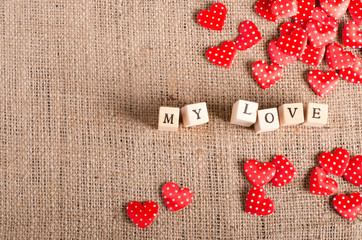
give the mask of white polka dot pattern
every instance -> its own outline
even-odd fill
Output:
[[[262,37],[260,32],[257,27],[252,21],[248,20],[244,21],[240,24],[239,29],[240,37],[239,35],[235,42],[238,50],[243,51],[248,49],[255,45],[262,40]]]
[[[352,67],[341,69],[339,73],[339,76],[345,80],[355,84],[362,84],[362,62],[361,58],[357,56],[358,60],[356,62]]]
[[[163,187],[162,192],[163,198],[165,202],[166,205],[171,212],[177,211],[189,205],[193,200],[194,199],[193,194],[191,190],[187,188],[179,188],[176,183],[171,182],[167,182]]]
[[[264,89],[266,89],[272,86],[278,82],[281,78],[283,74],[283,69],[280,65],[273,63],[269,66],[265,61],[258,61],[253,64],[252,69],[253,75],[258,84]]]
[[[350,0],[320,0],[320,4],[322,9],[330,16],[337,20],[341,18],[347,10],[348,6],[349,6]]]
[[[316,7],[312,12],[310,19],[316,20],[323,24],[323,25],[327,25],[332,26],[336,32],[338,28],[338,24],[337,21],[333,18],[328,16],[327,13],[325,13],[323,9],[319,7]]]
[[[267,163],[260,164],[257,160],[251,159],[244,164],[244,171],[248,179],[253,186],[258,186],[260,187],[268,183],[275,175],[276,171],[276,167],[271,163],[265,162]]]
[[[349,7],[349,12],[354,20],[355,20],[358,25],[362,25],[362,0],[351,0]]]
[[[271,11],[271,7],[273,2],[273,0],[259,0],[255,5],[255,11],[262,17],[270,21],[274,22],[278,22],[279,18],[279,17],[274,15]]]
[[[295,56],[291,56],[281,51],[277,45],[277,40],[275,39],[271,41],[269,45],[269,54],[271,59],[273,63],[278,64],[283,67],[284,66],[286,66],[296,61],[297,59],[297,57]]]
[[[222,30],[227,18],[227,10],[225,6],[221,3],[214,3],[210,9],[210,11],[208,10],[204,10],[199,13],[197,17],[197,19],[198,23],[206,28],[213,30],[220,31]]]
[[[292,35],[282,35],[278,40],[277,44],[280,49],[285,53],[289,55],[295,56],[297,57],[301,55],[305,49],[307,42],[308,38],[307,37],[307,33],[304,29],[300,28],[296,28],[291,34]]]
[[[271,199],[267,198],[265,198],[265,191],[263,188],[259,187],[253,187],[249,192],[246,199],[246,212],[250,214],[260,216],[264,216],[272,214],[274,211],[274,203]]]
[[[345,172],[343,175],[343,176],[347,181],[356,186],[361,187],[362,187],[362,155],[357,155],[351,159]]]
[[[315,0],[298,0],[298,13],[296,16],[292,16],[293,19],[298,20],[304,20],[304,21],[308,20],[311,14],[311,13],[315,7]]]
[[[354,21],[349,21],[345,24],[343,32],[343,42],[344,46],[354,48],[362,48],[362,31],[359,31],[359,25]]]
[[[323,59],[325,52],[326,47],[324,46],[320,48],[314,48],[313,46],[307,45],[306,48],[299,58],[299,60],[309,65],[314,67],[318,67],[318,66]]]
[[[286,185],[286,184],[290,183],[297,174],[297,172],[295,168],[291,162],[285,157],[281,155],[277,155],[272,161],[272,162],[276,167],[276,173],[272,181],[273,186],[277,187],[281,187]]]
[[[325,171],[330,173],[336,176],[341,177],[345,171],[348,165],[350,158],[349,152],[345,149],[341,148],[337,148],[333,153],[328,152],[324,152],[320,155],[318,160],[320,165]]]
[[[272,4],[271,9],[272,14],[278,17],[290,17],[296,15],[298,12],[298,4],[297,0],[274,0]]]
[[[336,181],[332,179],[327,177],[327,173],[321,168],[320,167],[316,167],[313,171],[310,178],[310,193],[317,195],[321,195],[326,196],[332,195],[338,192],[338,185]]]
[[[306,30],[308,34],[308,38],[310,42],[311,45],[316,48],[320,48],[328,44],[334,40],[337,34],[337,29],[333,28],[332,26],[326,25],[323,24],[316,20],[312,19],[307,23],[306,28]]]
[[[226,68],[230,68],[232,64],[237,52],[236,45],[233,41],[227,41],[222,44],[220,48],[215,46],[211,47],[207,50],[206,55],[209,61],[219,66]]]
[[[311,70],[308,75],[308,82],[313,90],[318,96],[323,97],[324,97],[333,91],[333,90],[339,82],[339,78],[337,73],[333,71],[328,71],[325,73],[319,70],[315,69],[316,70]]]
[[[302,25],[301,27],[302,22],[298,22],[290,23],[292,22],[287,22],[283,24],[280,28],[280,33],[283,35],[289,35],[296,29],[302,27]]]
[[[358,59],[357,55],[349,51],[344,51],[342,46],[340,44],[336,43],[332,43],[327,46],[326,53],[326,57],[328,65],[331,70],[337,70],[345,68],[351,67],[356,63]]]
[[[139,227],[143,229],[150,225],[154,220],[156,217],[158,213],[158,206],[155,202],[151,201],[146,201],[143,205],[137,201],[133,201],[128,204],[126,209],[128,215],[133,222]]]
[[[360,213],[362,209],[362,194],[358,192],[353,192],[349,197],[343,194],[336,195],[333,199],[333,205],[337,212],[343,217],[350,221],[353,221]]]

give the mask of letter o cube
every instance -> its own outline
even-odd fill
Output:
[[[255,125],[254,125],[256,134],[257,133],[260,133],[269,131],[273,131],[278,129],[280,125],[279,124],[278,112],[277,108],[272,108],[268,109],[258,110],[257,116],[257,120]]]

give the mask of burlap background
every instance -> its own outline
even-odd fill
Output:
[[[225,0],[229,15],[223,32],[210,31],[196,24],[196,16],[199,11],[210,7],[213,1],[129,0],[96,1],[87,0],[3,0],[0,4],[0,115],[0,239],[86,239],[217,239],[362,239],[362,223],[357,220],[350,222],[344,219],[332,208],[331,197],[317,197],[308,192],[309,176],[321,151],[331,151],[338,147],[346,147],[353,156],[361,153],[361,86],[342,81],[331,95],[322,100],[309,88],[306,78],[309,67],[300,62],[287,67],[283,79],[271,89],[263,91],[252,78],[251,65],[255,60],[268,60],[267,43],[278,36],[278,24],[262,19],[253,10],[254,0],[243,1]],[[274,132],[257,135],[250,129],[228,124],[232,104],[237,98],[259,102],[261,108],[274,107],[283,103],[300,102],[313,102],[328,103],[330,108],[329,125],[323,128],[286,127]],[[267,217],[254,217],[244,212],[246,194],[251,187],[242,170],[243,164],[249,157],[269,162],[277,154],[284,154],[295,164],[299,174],[292,183],[280,189],[269,185],[265,187],[268,196],[276,202],[275,213]],[[260,29],[264,38],[256,47],[239,53],[231,69],[227,70],[208,63],[204,53],[208,47],[237,38],[239,22],[248,19],[254,21]],[[207,101],[211,123],[195,128],[181,128],[178,133],[157,132],[158,106],[178,106],[201,101]],[[161,195],[162,185],[170,180],[193,190],[196,199],[189,207],[174,213],[168,212]],[[159,214],[151,226],[143,230],[137,228],[126,215],[125,206],[132,200],[142,201],[153,200],[159,204]],[[360,190],[339,177],[340,193],[348,194]],[[347,14],[340,26],[351,17]],[[327,69],[324,61],[320,69]]]

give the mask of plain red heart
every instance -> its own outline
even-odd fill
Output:
[[[299,60],[309,65],[314,67],[318,67],[318,66],[323,59],[325,52],[325,46],[324,46],[320,48],[314,48],[313,46],[307,45],[304,51],[299,58]]]
[[[281,78],[283,74],[283,69],[280,65],[273,63],[269,66],[266,62],[262,61],[258,61],[253,64],[252,69],[253,75],[258,84],[264,89],[266,89],[272,86],[278,82]]]
[[[209,61],[219,66],[226,68],[230,68],[236,55],[237,51],[235,43],[232,41],[227,41],[222,44],[220,48],[215,46],[209,48],[207,51],[206,55]]]
[[[319,195],[324,195],[324,196],[328,195],[332,195],[338,192],[338,186],[337,182],[332,179],[327,177],[327,172],[325,172],[322,168],[318,167],[316,167],[313,171],[311,175],[310,182],[310,191],[312,194]]]
[[[311,70],[308,75],[308,81],[310,85],[313,90],[318,96],[323,97],[327,95],[333,91],[333,90],[339,82],[339,78],[337,73],[333,71],[328,71],[325,73],[317,69],[313,70]]]
[[[297,174],[297,172],[295,168],[291,162],[285,157],[281,155],[277,155],[272,161],[272,162],[276,167],[276,173],[274,177],[271,182],[272,182],[273,186],[277,187],[281,187],[291,182],[293,179]]]
[[[362,62],[361,58],[357,56],[357,60],[355,64],[352,67],[341,69],[339,73],[339,76],[345,80],[356,84],[362,84]]]
[[[315,7],[315,0],[298,0],[298,14],[294,16],[291,17],[296,20],[300,20],[304,21],[308,20],[312,12]]]
[[[359,25],[354,21],[348,21],[345,25],[343,32],[343,42],[344,46],[354,48],[362,48],[362,31],[359,31]]]
[[[349,197],[343,194],[336,195],[333,199],[333,203],[334,207],[337,211],[339,213],[345,218],[350,221],[354,220],[359,214],[361,212],[362,208],[362,194],[357,192],[353,192]]]
[[[277,44],[280,49],[286,54],[298,57],[303,53],[307,44],[308,36],[307,38],[307,33],[305,30],[301,28],[297,28],[289,35],[282,35],[278,40]]]
[[[255,5],[255,11],[262,17],[270,21],[274,22],[278,22],[279,18],[279,17],[272,14],[271,9],[272,4],[274,0],[259,0]]]
[[[298,12],[298,1],[296,0],[274,0],[272,4],[271,9],[272,14],[278,17],[290,17],[296,15]]]
[[[139,227],[143,229],[150,225],[154,220],[156,217],[158,213],[158,206],[155,202],[151,201],[146,201],[143,205],[136,201],[132,201],[134,202],[130,202],[127,206],[127,213],[131,220]]]
[[[204,27],[212,30],[221,31],[226,21],[227,15],[227,10],[225,6],[221,3],[214,3],[210,9],[210,11],[208,10],[204,10],[199,13],[197,17],[197,19],[198,23]]]
[[[327,25],[325,25],[316,20],[312,19],[307,23],[306,29],[310,43],[313,47],[318,48],[320,48],[328,44],[334,40],[337,34],[337,33],[336,29],[331,26]]]
[[[344,178],[352,184],[359,187],[362,187],[362,155],[357,155],[351,159],[346,170],[343,175]]]
[[[163,187],[162,192],[163,198],[166,204],[166,205],[171,212],[177,211],[189,205],[193,200],[193,194],[191,190],[187,188],[179,188],[176,183],[171,182],[167,182]]]
[[[316,7],[312,12],[310,19],[316,20],[323,24],[323,25],[327,25],[332,26],[336,32],[338,28],[338,24],[337,22],[334,18],[330,17],[329,17],[327,13],[325,13],[323,9],[319,7]]]
[[[265,198],[265,191],[263,188],[259,187],[253,187],[249,192],[246,199],[246,212],[253,215],[261,216],[265,216],[273,213],[274,211],[274,203],[271,199],[267,198]]]
[[[352,17],[356,22],[357,24],[362,25],[362,0],[351,0],[350,4],[348,9]]]
[[[327,46],[326,53],[326,57],[328,65],[330,69],[335,70],[351,67],[355,64],[358,59],[357,57],[358,56],[353,53],[349,51],[344,51],[342,46],[340,44],[336,43],[332,43]]]
[[[281,51],[277,45],[277,40],[275,39],[271,41],[269,45],[269,54],[271,59],[273,63],[278,64],[281,66],[286,66],[296,61],[297,59],[297,57],[288,55]]]
[[[341,177],[345,171],[348,165],[350,159],[349,152],[345,149],[341,148],[337,148],[333,153],[329,152],[324,152],[320,155],[318,160],[320,165],[325,171],[330,173],[336,176]]]
[[[350,3],[350,0],[320,0],[320,4],[322,9],[329,15],[336,19],[337,20],[341,18],[347,10],[348,7]]]
[[[235,42],[238,50],[243,51],[255,45],[262,40],[262,37],[260,32],[257,27],[252,21],[247,20],[245,21],[244,21],[240,24],[239,29],[240,37],[239,35]]]
[[[276,171],[276,167],[271,163],[265,162],[267,163],[260,164],[257,160],[251,159],[244,164],[244,171],[248,179],[253,186],[262,186],[268,183],[275,175]]]

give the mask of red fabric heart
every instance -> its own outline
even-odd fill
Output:
[[[362,84],[362,62],[361,58],[357,56],[357,60],[358,59],[354,65],[352,67],[341,69],[339,73],[339,76],[345,80],[356,84]]]
[[[325,46],[324,46],[320,48],[314,48],[313,46],[307,45],[304,51],[299,58],[299,60],[311,66],[316,67],[318,66],[323,59],[325,52]]]
[[[344,46],[354,48],[362,48],[362,31],[359,31],[359,25],[355,24],[357,23],[353,21],[348,21],[345,25],[343,32],[343,42]]]
[[[193,200],[193,194],[191,190],[187,188],[179,188],[176,183],[170,182],[169,182],[164,185],[162,190],[163,198],[166,204],[166,205],[171,212],[177,211],[189,205]]]
[[[315,69],[316,70],[311,70],[308,75],[308,81],[310,85],[313,90],[318,96],[323,97],[327,95],[332,92],[335,87],[339,82],[339,78],[337,73],[333,71],[328,71],[325,73],[319,70]]]
[[[237,51],[235,43],[232,41],[227,41],[222,44],[220,48],[215,46],[209,48],[207,51],[206,55],[209,61],[219,66],[226,68],[230,68],[236,55]]]
[[[197,19],[198,23],[202,25],[204,27],[212,30],[221,31],[226,21],[227,15],[227,10],[225,6],[221,3],[214,3],[210,9],[210,11],[208,10],[204,10],[199,13],[197,17]]]
[[[266,163],[260,164],[257,160],[251,159],[244,164],[244,171],[251,184],[254,186],[262,186],[268,183],[275,175],[276,171],[276,167],[271,163]]]
[[[297,59],[297,57],[293,56],[291,56],[282,52],[277,45],[277,40],[275,39],[271,41],[269,45],[269,54],[271,59],[273,63],[278,64],[281,66],[286,66],[296,61]]]
[[[272,181],[273,186],[277,187],[281,187],[287,184],[292,181],[293,178],[297,175],[297,171],[293,165],[288,159],[281,155],[277,155],[272,161],[272,162],[276,167],[276,173]]]
[[[262,38],[261,34],[256,25],[252,22],[248,20],[244,21],[240,24],[239,29],[240,37],[239,35],[235,42],[238,50],[243,51],[255,45],[262,40]]]
[[[338,28],[338,24],[337,22],[334,18],[330,17],[328,17],[327,13],[325,13],[323,9],[319,7],[316,7],[312,12],[310,19],[316,20],[323,24],[323,25],[327,25],[332,26],[336,32]]]
[[[283,69],[280,65],[273,63],[269,66],[266,62],[262,61],[258,61],[253,64],[252,69],[253,75],[255,79],[258,83],[263,89],[266,89],[272,86],[280,80],[283,74]]]
[[[151,201],[146,201],[143,205],[136,201],[132,201],[134,202],[130,202],[127,206],[127,213],[131,220],[139,227],[143,229],[150,225],[154,220],[156,217],[158,213],[158,206],[155,202]]]
[[[322,168],[318,167],[316,167],[313,171],[311,175],[310,182],[310,191],[312,194],[319,195],[332,195],[338,192],[338,187],[337,182],[332,179],[327,177],[327,172],[325,172]]]
[[[362,155],[358,155],[353,158],[350,161],[346,170],[343,175],[344,178],[355,186],[362,187]]]
[[[333,203],[334,207],[337,211],[339,213],[345,218],[350,221],[354,220],[360,213],[362,209],[362,194],[357,192],[353,192],[349,197],[343,194],[336,195],[333,199]]]
[[[356,22],[358,25],[362,25],[362,1],[360,0],[351,0],[350,4],[348,9],[352,17]]]
[[[304,22],[298,21],[293,22],[295,23],[288,22],[284,23],[280,28],[280,33],[283,35],[290,35],[294,30],[298,28],[303,28],[304,30],[304,24],[305,26]]]
[[[333,153],[333,154],[329,152],[323,152],[319,157],[319,163],[320,165],[325,171],[330,173],[336,176],[341,177],[345,171],[348,165],[350,159],[349,152],[345,149],[341,148],[337,148]]]
[[[272,4],[271,9],[272,14],[278,17],[290,17],[296,15],[298,12],[298,4],[297,0],[274,0]]]
[[[353,53],[349,51],[344,51],[342,46],[340,44],[336,43],[332,43],[327,46],[326,53],[326,57],[328,65],[330,69],[335,70],[346,68],[353,66],[358,59],[357,57],[358,56]]]
[[[272,4],[274,0],[259,0],[255,5],[255,11],[262,17],[270,21],[274,22],[278,22],[279,18],[279,17],[272,14],[271,9]]]
[[[308,20],[312,12],[315,7],[315,0],[298,0],[298,14],[294,16],[291,17],[296,20],[301,20],[305,21]]]
[[[316,20],[311,19],[307,24],[306,29],[308,36],[308,38],[310,42],[313,47],[318,48],[322,47],[328,44],[334,40],[337,34],[337,33],[336,29],[331,26],[327,25],[323,25],[323,24]]]
[[[280,49],[286,54],[298,57],[303,53],[307,44],[307,40],[308,40],[306,31],[305,30],[301,28],[297,28],[290,34],[292,35],[282,35],[278,40],[277,44]]]
[[[265,216],[273,213],[274,211],[274,203],[271,199],[267,198],[265,198],[265,191],[263,188],[259,187],[253,187],[249,192],[246,199],[246,212],[253,215],[261,216]]]
[[[320,0],[320,4],[322,9],[329,15],[336,19],[337,20],[341,18],[347,10],[348,6],[349,6],[350,0]]]

